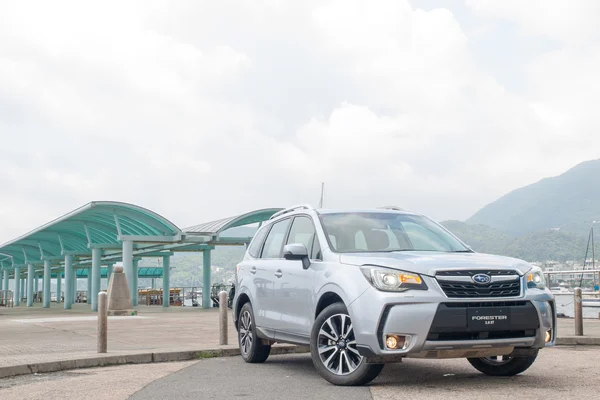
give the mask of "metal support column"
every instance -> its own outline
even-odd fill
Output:
[[[3,289],[4,285],[4,270],[1,270],[0,268],[0,289],[5,290]]]
[[[169,307],[170,303],[170,256],[163,256],[163,307]]]
[[[34,273],[34,287],[33,294],[36,295],[39,291],[39,275],[36,273]]]
[[[22,301],[26,299],[26,284],[27,278],[24,276],[20,276],[20,300]]]
[[[125,274],[129,289],[131,300],[134,296],[134,291],[133,284],[134,286],[133,273],[133,241],[123,241],[122,244],[123,249],[122,254],[122,260],[123,270]]]
[[[28,308],[33,306],[33,301],[34,279],[34,275],[35,273],[33,264],[28,264],[27,281],[27,304]]]
[[[92,294],[88,293],[88,300],[91,294],[91,299],[92,311],[98,311],[98,293],[100,292],[101,272],[101,263],[102,249],[98,248],[92,248],[92,260],[91,277],[88,273],[88,279],[91,278],[91,293]]]
[[[92,303],[91,296],[92,298],[92,273],[91,268],[88,268],[87,271],[87,294],[86,303],[91,305]]]
[[[44,264],[43,287],[43,308],[50,308],[50,300],[51,294],[50,296],[51,286],[51,264],[50,260],[44,260]]]
[[[71,282],[72,287],[71,292],[72,299],[72,303],[76,303],[77,299],[78,280],[77,277],[77,268],[73,267],[73,272],[72,274],[73,278]]]
[[[59,304],[62,302],[61,295],[62,272],[57,270],[56,294],[56,303]]]
[[[202,307],[206,309],[212,307],[212,302],[210,298],[211,282],[211,250],[203,250],[203,278],[202,301]]]
[[[65,255],[65,294],[64,309],[71,309],[73,300],[73,287],[74,273],[72,263],[72,255]]]
[[[1,288],[5,291],[4,300],[3,298],[5,305],[6,305],[9,299],[8,298],[7,292],[9,287],[9,271],[8,269],[4,269],[2,275],[3,273],[3,280]]]
[[[4,277],[2,289],[6,291],[10,290],[9,289],[9,270],[7,269],[6,268],[3,272]]]
[[[20,267],[15,267],[14,270],[14,280],[15,284],[14,295],[13,303],[14,301],[14,306],[18,306],[20,305],[21,295],[20,289],[21,289],[20,271]]]
[[[132,300],[132,304],[134,307],[138,305],[138,269],[139,259],[133,259],[132,268],[133,287]]]

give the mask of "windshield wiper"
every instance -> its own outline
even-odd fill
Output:
[[[460,250],[452,251],[450,252],[457,253],[474,253],[474,251],[470,249],[465,249],[467,250]]]

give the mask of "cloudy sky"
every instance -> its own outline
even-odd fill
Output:
[[[0,243],[93,200],[116,200],[136,203],[157,211],[182,227],[262,207],[318,202],[321,181],[326,182],[326,207],[367,207],[393,204],[430,215],[436,219],[463,219],[512,189],[558,174],[584,160],[600,158],[600,2],[596,0],[465,0],[209,1],[71,2],[0,1]]]

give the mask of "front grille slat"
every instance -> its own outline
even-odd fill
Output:
[[[514,275],[518,272],[514,270],[508,270],[486,269],[480,269],[478,270],[452,270],[438,271],[435,276],[472,276],[478,274],[486,274],[491,276]]]
[[[485,274],[492,277],[497,276],[519,275],[513,270],[491,270],[456,270],[438,271],[435,276],[441,278],[438,283],[448,298],[485,298],[514,297],[519,296],[521,292],[521,281],[519,277],[512,281],[493,282],[488,284],[483,285],[472,282],[464,282],[443,280],[444,277],[470,277],[479,274]]]
[[[469,340],[496,339],[505,339],[514,338],[516,339],[534,337],[536,330],[515,330],[513,331],[480,332],[470,332],[466,331],[437,333],[429,333],[426,340],[433,341]]]
[[[528,305],[528,301],[495,301],[473,302],[454,302],[442,303],[445,307],[450,308],[471,308],[494,307],[524,307]]]

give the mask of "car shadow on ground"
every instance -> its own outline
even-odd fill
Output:
[[[483,374],[473,368],[466,359],[432,360],[409,359],[399,363],[387,364],[377,379],[367,385],[373,387],[400,386],[405,387],[442,387],[453,386],[457,388],[461,386],[472,386],[476,384],[484,386],[489,389],[505,389],[508,382],[513,388],[529,388],[535,386],[552,385],[554,379],[530,371],[513,377],[496,377]],[[290,376],[319,377],[309,354],[291,358],[275,356],[269,358],[264,365],[269,368],[273,367],[285,371],[285,374]]]
[[[419,387],[426,386],[430,387],[467,386],[480,385],[490,389],[505,389],[508,382],[512,388],[538,386],[552,383],[552,378],[533,373],[525,373],[520,375],[509,377],[489,376],[479,372],[470,365],[466,359],[440,360],[427,360],[409,359],[399,363],[387,364],[379,377],[372,382],[371,386],[393,386],[398,385],[404,387]]]

